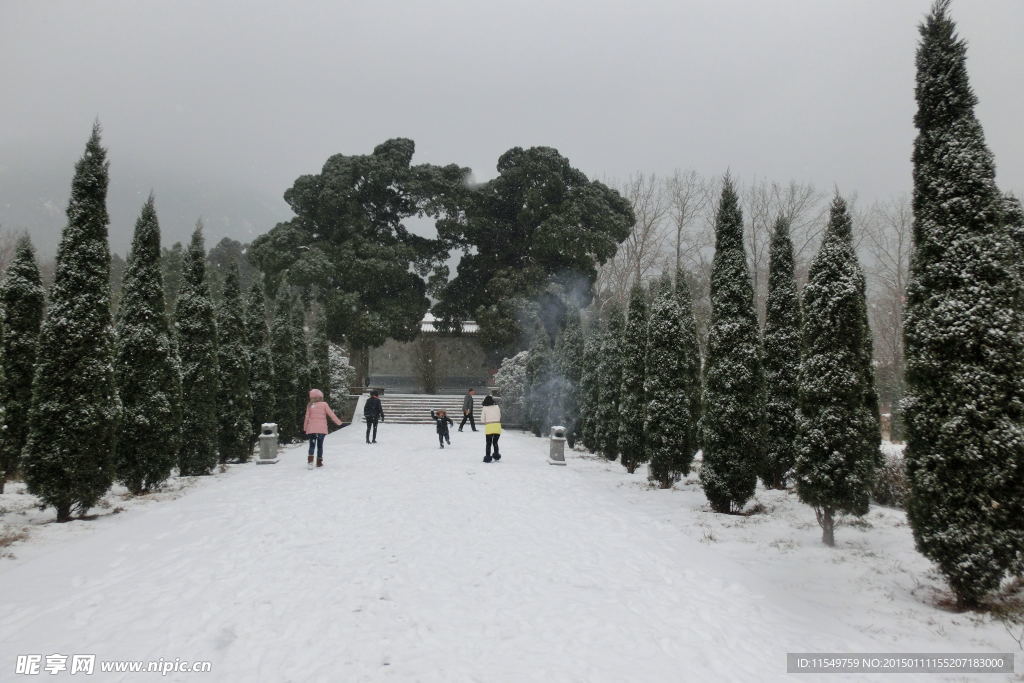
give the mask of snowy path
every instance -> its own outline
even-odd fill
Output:
[[[277,466],[244,465],[175,499],[136,510],[94,531],[0,568],[0,645],[5,673],[14,653],[95,653],[102,659],[212,661],[211,674],[139,674],[122,680],[292,681],[753,681],[784,678],[786,651],[882,651],[890,649],[836,620],[816,618],[815,609],[750,571],[726,562],[715,547],[689,538],[594,481],[585,468],[547,466],[544,441],[514,432],[502,436],[503,462],[482,464],[483,434],[453,433],[454,447],[438,451],[431,427],[384,424],[378,445],[365,446],[357,424],[327,438],[325,469],[306,470],[304,449],[290,448]]]

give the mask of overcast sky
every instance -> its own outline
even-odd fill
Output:
[[[249,0],[0,0],[0,227],[28,230],[43,251],[52,251],[63,223],[71,176],[95,118],[101,121],[111,162],[111,242],[123,254],[138,212],[150,189],[155,191],[166,243],[186,238],[196,217],[205,218],[209,245],[226,235],[246,242],[291,215],[280,197],[298,175],[318,172],[329,155],[367,153],[387,137],[411,137],[418,147],[414,161],[468,165],[480,181],[493,177],[497,157],[512,146],[554,146],[590,177],[612,182],[637,171],[667,174],[677,167],[715,176],[729,169],[741,179],[800,180],[872,201],[910,191],[914,70],[918,26],[931,0],[686,0],[607,2],[596,0],[259,1]],[[1024,193],[1024,0],[954,0],[952,13],[969,45],[967,66],[980,103],[978,110],[1003,188]]]

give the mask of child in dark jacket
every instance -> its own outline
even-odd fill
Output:
[[[441,448],[443,449],[446,441],[450,445],[449,425],[453,425],[452,419],[447,416],[446,411],[442,410],[430,410],[431,418],[436,422],[436,430]]]

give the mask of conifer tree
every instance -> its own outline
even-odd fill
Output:
[[[113,379],[113,335],[110,307],[107,189],[109,180],[106,150],[100,145],[100,128],[97,122],[75,171],[67,213],[68,219],[58,250],[54,281],[39,336],[39,348],[46,350],[37,357],[28,435],[22,465],[27,488],[46,505],[56,507],[58,522],[70,521],[72,509],[83,512],[95,505],[111,486],[114,476],[114,452],[121,407]]]
[[[2,381],[0,385],[0,404],[3,408],[3,428],[0,434],[0,493],[3,493],[5,482],[17,471],[22,450],[26,442],[29,424],[28,417],[32,402],[32,384],[37,351],[37,343],[45,305],[45,295],[32,243],[27,235],[18,240],[13,260],[8,266],[0,286],[0,328],[2,332]]]
[[[534,342],[529,351],[525,372],[524,404],[527,427],[536,436],[540,436],[546,432],[551,403],[551,388],[553,353],[542,325],[538,324]]]
[[[305,323],[305,310],[300,300],[294,300],[292,310],[292,331],[294,342],[296,377],[296,410],[294,417],[296,433],[300,438],[304,436],[302,430],[308,398],[308,392],[312,388],[308,344]]]
[[[325,312],[321,310],[316,317],[309,346],[310,388],[320,388],[324,395],[324,400],[329,402],[332,398],[330,390],[330,376],[329,343],[327,332],[327,324]]]
[[[785,489],[787,476],[795,461],[795,444],[798,432],[797,415],[801,319],[800,306],[794,274],[793,248],[789,233],[789,220],[780,217],[775,224],[770,246],[768,291],[763,339],[766,388],[765,455],[760,476],[766,488]]]
[[[690,293],[683,272],[678,272],[674,288],[670,279],[663,282],[652,306],[649,327],[648,369],[645,387],[648,399],[647,416],[647,436],[650,455],[650,479],[663,488],[669,488],[689,472],[697,449],[697,427],[700,416],[700,359]]]
[[[254,281],[251,287],[247,301],[246,314],[246,334],[250,367],[249,384],[253,415],[252,434],[256,435],[260,433],[262,423],[275,422],[276,406],[273,362],[270,347],[270,336],[266,314],[266,299],[261,281]]]
[[[622,383],[620,391],[618,449],[621,454],[621,463],[630,474],[649,459],[645,434],[647,397],[645,391],[646,368],[648,341],[648,316],[646,294],[642,287],[636,285],[631,292],[628,310],[628,316],[622,338]]]
[[[279,438],[285,445],[299,436],[295,422],[295,416],[298,410],[297,401],[299,388],[296,364],[296,343],[294,336],[292,321],[292,298],[284,287],[278,292],[274,316],[271,327],[271,353],[274,364],[275,421],[278,425]]]
[[[209,474],[217,464],[219,371],[215,314],[205,277],[205,252],[201,224],[197,224],[184,258],[181,286],[176,304],[175,319],[179,355],[182,363],[182,386],[183,406],[182,437],[178,460],[180,475],[188,476]]]
[[[1024,355],[1024,324],[1021,285],[1015,274],[1020,258],[1007,225],[1007,206],[995,183],[995,163],[973,109],[978,101],[971,88],[966,67],[966,46],[956,33],[947,0],[938,0],[920,28],[921,39],[917,54],[917,134],[913,154],[913,251],[905,317],[907,391],[903,406],[906,441],[905,461],[911,488],[908,515],[918,550],[938,565],[963,607],[975,606],[985,593],[996,588],[1008,571],[1020,571],[1024,549]]]
[[[582,377],[584,369],[584,338],[578,312],[571,311],[567,314],[566,326],[559,336],[555,349],[556,367],[556,375],[553,385],[553,396],[550,420],[552,424],[562,424],[566,429],[565,435],[568,444],[571,449],[579,437],[580,425],[580,398]]]
[[[250,367],[244,311],[241,296],[238,267],[237,262],[230,262],[226,269],[221,300],[217,311],[218,361],[220,373],[218,406],[219,428],[219,462],[246,462],[251,455],[253,444],[253,411],[250,387]]]
[[[124,412],[119,432],[116,465],[117,479],[136,495],[158,488],[171,474],[176,463],[182,424],[181,368],[166,314],[160,264],[160,230],[152,194],[138,217],[123,284],[123,292],[116,323],[115,377]]]
[[[601,349],[604,339],[604,333],[594,321],[585,337],[583,346],[579,392],[579,421],[576,431],[579,439],[587,449],[593,452],[597,450],[597,446],[595,438],[596,422],[596,414],[599,403],[599,384],[598,365],[601,355]]]
[[[819,252],[812,263],[803,296],[802,362],[799,374],[799,403],[801,419],[795,466],[798,495],[802,501],[814,507],[825,545],[834,546],[834,519],[839,512],[863,516],[868,510],[869,493],[881,460],[877,402],[873,384],[872,357],[865,299],[865,282],[853,247],[851,222],[845,201],[837,195],[831,207],[830,220]]]
[[[617,303],[609,303],[607,311],[607,320],[605,334],[601,348],[597,374],[598,378],[598,405],[594,417],[594,435],[598,451],[608,460],[615,460],[618,456],[618,451],[620,424],[620,404],[622,384],[622,338],[625,326],[624,314]]]
[[[763,451],[763,381],[758,324],[753,302],[753,292],[744,251],[742,214],[731,179],[726,176],[716,216],[716,242],[711,274],[711,315],[708,334],[700,430],[703,453],[700,481],[713,510],[722,513],[740,510],[753,494]]]

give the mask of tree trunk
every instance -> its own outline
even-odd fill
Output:
[[[57,510],[57,519],[56,521],[61,523],[71,521],[71,509],[72,505],[69,503],[64,504],[60,504],[56,506]]]
[[[367,347],[352,347],[352,356],[353,366],[356,371],[355,381],[357,386],[364,387],[368,387],[369,371],[369,353],[370,349]]]
[[[833,510],[827,507],[820,509],[816,509],[816,515],[823,531],[822,536],[822,540],[824,544],[830,547],[835,547],[834,532],[834,521]]]

